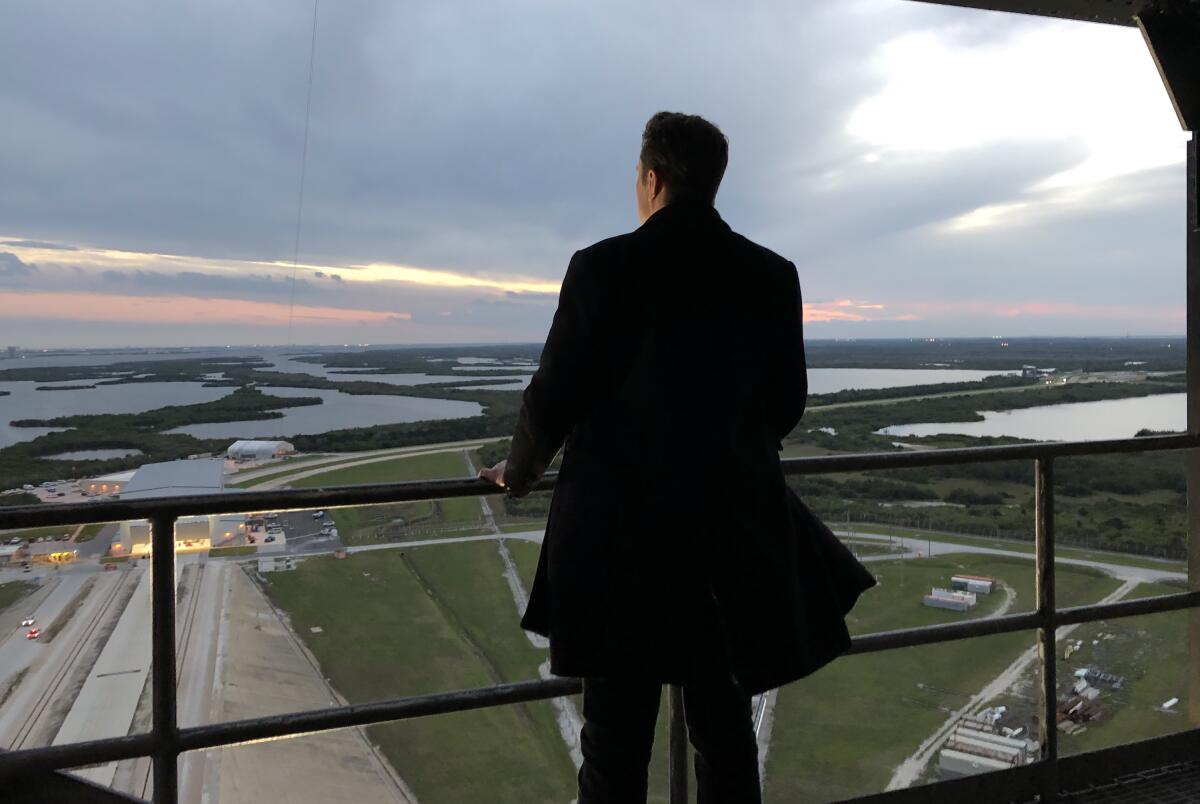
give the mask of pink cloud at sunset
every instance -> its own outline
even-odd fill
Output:
[[[846,298],[804,304],[804,322],[817,323],[835,321],[848,321],[853,322],[875,320],[891,320],[882,316],[872,316],[854,311],[872,311],[883,310],[886,306],[876,303],[868,303]]]
[[[71,292],[36,292],[10,292],[0,296],[0,316],[10,319],[29,319],[162,324],[235,324],[241,326],[286,326],[290,317],[312,324],[379,323],[411,319],[410,313],[298,305],[291,307],[282,303],[220,298],[193,298],[182,296],[129,296],[114,294]]]
[[[1160,320],[1164,324],[1183,325],[1185,311],[1183,305],[1165,307],[1144,305],[1084,304],[1060,301],[1022,301],[1014,302],[962,299],[909,302],[901,305],[913,311],[918,318],[951,314],[996,318],[1017,318],[1024,317],[1109,319],[1115,323],[1148,318]],[[907,320],[902,317],[895,320]]]

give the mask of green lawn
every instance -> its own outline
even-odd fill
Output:
[[[937,541],[1025,553],[1033,555],[1035,546],[1030,542],[986,538],[930,531],[866,522],[851,522],[851,532],[901,536],[919,541],[929,539]],[[1117,565],[1172,571],[1187,572],[1186,562],[1148,558],[1120,553],[1056,545],[1056,557],[1087,560]],[[831,522],[832,527],[841,527],[835,522]]]
[[[517,568],[527,592],[531,590],[536,570],[541,544],[520,539],[508,539],[506,544]]]
[[[272,574],[267,590],[272,599],[291,614],[293,627],[311,648],[334,685],[353,702],[480,686],[535,677],[546,652],[533,648],[518,627],[518,613],[503,575],[503,565],[493,543],[469,543],[357,554],[346,559],[308,559],[292,572]],[[542,702],[373,726],[371,736],[424,804],[470,801],[509,802],[566,802],[574,795],[574,769],[555,725],[551,703]],[[311,634],[311,626],[322,626],[323,633]]]
[[[1177,611],[1083,624],[1068,637],[1083,640],[1083,647],[1065,661],[1062,648],[1058,652],[1058,672],[1060,695],[1065,695],[1077,668],[1093,665],[1106,672],[1127,678],[1121,690],[1103,689],[1098,701],[1106,715],[1087,725],[1087,730],[1073,735],[1060,734],[1060,752],[1064,754],[1083,752],[1188,729],[1187,634],[1188,611]],[[1182,592],[1185,588],[1159,584],[1142,584],[1130,594],[1129,599]],[[1180,700],[1168,711],[1162,711],[1161,704],[1176,696]]]
[[[783,688],[778,697],[764,790],[767,802],[818,802],[882,791],[894,768],[946,719],[947,712],[960,707],[1035,641],[1034,633],[1019,633],[842,658],[812,676]],[[936,558],[873,562],[869,566],[881,584],[865,594],[847,620],[851,631],[857,634],[948,622],[988,615],[1004,602],[1001,592],[985,597],[975,611],[964,614],[922,606],[920,597],[933,585],[945,586],[956,571],[999,578],[1017,593],[1011,612],[1033,609],[1033,564],[1021,559],[963,554]],[[1059,603],[1064,606],[1096,600],[1117,587],[1115,579],[1060,566],[1058,574]]]
[[[254,545],[240,545],[235,546],[211,548],[208,554],[211,557],[234,556],[240,556],[254,554],[258,553],[258,546]]]
[[[464,529],[482,521],[482,511],[477,497],[448,499],[352,508],[334,509],[332,514],[343,543],[350,545],[429,538],[444,530],[449,531],[444,535],[467,535]],[[339,468],[308,477],[297,479],[292,485],[296,488],[467,477],[466,465],[460,451],[410,457],[403,457],[354,466]]]
[[[4,610],[36,589],[38,585],[23,581],[14,581],[9,583],[0,584],[0,611]]]

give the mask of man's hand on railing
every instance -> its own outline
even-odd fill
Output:
[[[478,476],[487,480],[502,488],[505,487],[504,477],[507,461],[506,459],[501,461],[491,468],[484,468],[479,471]]]

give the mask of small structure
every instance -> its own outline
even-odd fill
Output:
[[[227,449],[226,457],[236,461],[265,461],[290,455],[297,452],[291,443],[284,441],[250,440],[237,440]]]
[[[5,544],[0,546],[0,566],[6,566],[12,563],[25,559],[29,554],[28,545],[23,541],[19,544],[15,545]]]
[[[964,591],[977,594],[990,594],[993,590],[995,583],[994,579],[988,577],[959,574],[951,577],[951,587],[955,590]]]
[[[931,592],[923,597],[923,604],[928,607],[942,608],[961,612],[969,610],[976,605],[976,597],[974,593],[934,587]]]
[[[939,754],[939,769],[943,778],[964,776],[989,771],[1006,769],[1035,762],[1040,758],[1040,744],[1034,740],[1005,736],[996,732],[994,724],[986,724],[986,720],[965,717],[956,724],[943,744]]]
[[[125,485],[121,495],[122,499],[142,499],[173,496],[214,494],[224,492],[224,461],[220,459],[203,459],[144,464]],[[176,549],[180,552],[201,552],[233,542],[236,536],[245,533],[245,516],[236,514],[180,517],[176,522],[175,535]],[[112,548],[114,554],[139,555],[147,553],[150,548],[150,523],[145,519],[120,523],[121,531]]]
[[[109,474],[86,480],[80,481],[79,485],[82,490],[93,496],[121,494],[128,482],[135,476],[137,469],[123,472]]]

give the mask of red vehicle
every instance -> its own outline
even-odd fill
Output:
[[[26,637],[28,639],[38,639],[40,635],[40,629],[36,628],[32,628],[27,632]]]

